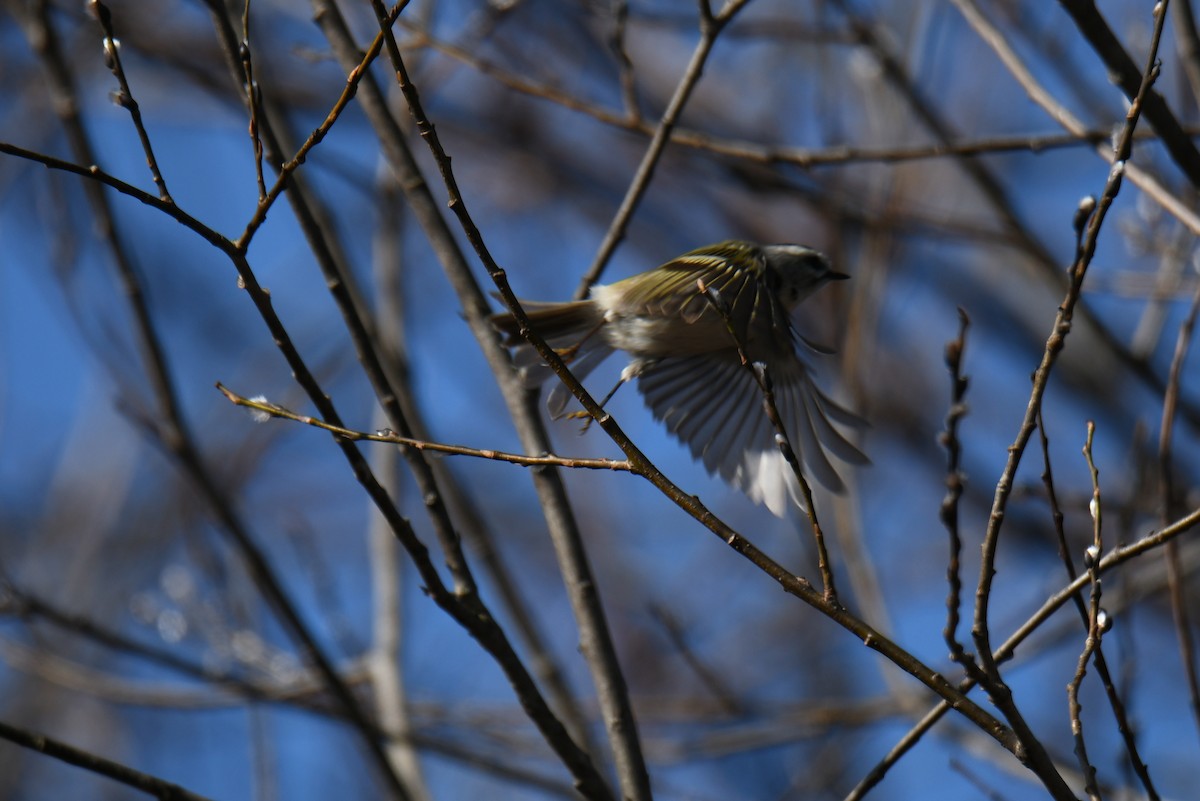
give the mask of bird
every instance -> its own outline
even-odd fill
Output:
[[[850,277],[833,269],[825,254],[800,244],[758,244],[730,239],[685,253],[655,268],[610,284],[592,286],[588,300],[522,303],[531,325],[581,381],[618,349],[631,357],[617,384],[600,405],[604,406],[622,385],[636,378],[638,389],[653,416],[701,462],[710,475],[716,474],[779,517],[785,517],[790,502],[804,509],[799,484],[780,451],[774,427],[764,411],[762,388],[742,360],[765,364],[773,385],[777,408],[790,441],[798,447],[805,475],[834,493],[844,493],[844,483],[828,459],[827,452],[852,465],[870,461],[841,429],[859,430],[867,426],[864,419],[829,397],[814,381],[808,353],[833,353],[798,334],[791,313],[823,285]],[[515,349],[514,362],[528,388],[536,388],[554,374],[520,332],[520,325],[512,314],[504,311],[489,318],[505,345]],[[561,382],[549,394],[547,404],[552,418],[562,418],[572,395]]]

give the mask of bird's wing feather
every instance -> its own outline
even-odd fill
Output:
[[[703,315],[713,313],[711,305],[698,289],[699,282],[716,290],[731,308],[731,318],[740,330],[759,308],[759,294],[766,263],[762,249],[747,243],[730,241],[690,252],[668,262],[657,269],[618,282],[623,314],[634,315],[668,316],[679,315],[688,323],[693,323]]]
[[[709,472],[717,474],[781,516],[789,498],[799,503],[798,486],[777,448],[774,429],[763,410],[762,393],[754,377],[741,365],[733,348],[708,354],[676,358],[665,358],[646,365],[639,375],[638,387],[653,415],[701,461]],[[802,459],[806,476],[837,493],[845,487],[826,455],[827,451],[850,463],[865,462],[865,457],[829,420],[853,427],[862,421],[823,394],[812,381],[811,371],[797,356],[773,359],[769,366],[775,390],[776,404],[792,445]]]

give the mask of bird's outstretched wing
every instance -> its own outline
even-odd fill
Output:
[[[731,349],[682,358],[664,358],[645,365],[639,375],[638,387],[653,415],[667,425],[668,430],[689,448],[711,474],[716,473],[779,516],[785,515],[788,497],[801,506],[799,486],[776,445],[774,429],[763,408],[763,395],[754,377],[740,362],[735,349]],[[774,387],[776,405],[792,446],[800,454],[806,477],[834,492],[844,491],[844,486],[826,453],[853,464],[867,463],[867,457],[835,426],[862,427],[866,422],[825,395],[814,383],[809,367],[796,355],[771,360],[768,366]]]

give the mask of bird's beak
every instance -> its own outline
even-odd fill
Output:
[[[826,275],[827,280],[845,280],[851,278],[848,274],[830,270]]]

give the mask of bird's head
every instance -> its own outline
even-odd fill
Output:
[[[790,310],[822,286],[830,281],[846,279],[850,276],[833,269],[827,257],[818,251],[803,245],[793,244],[774,244],[763,246],[768,271],[778,283],[778,296],[784,307]]]

